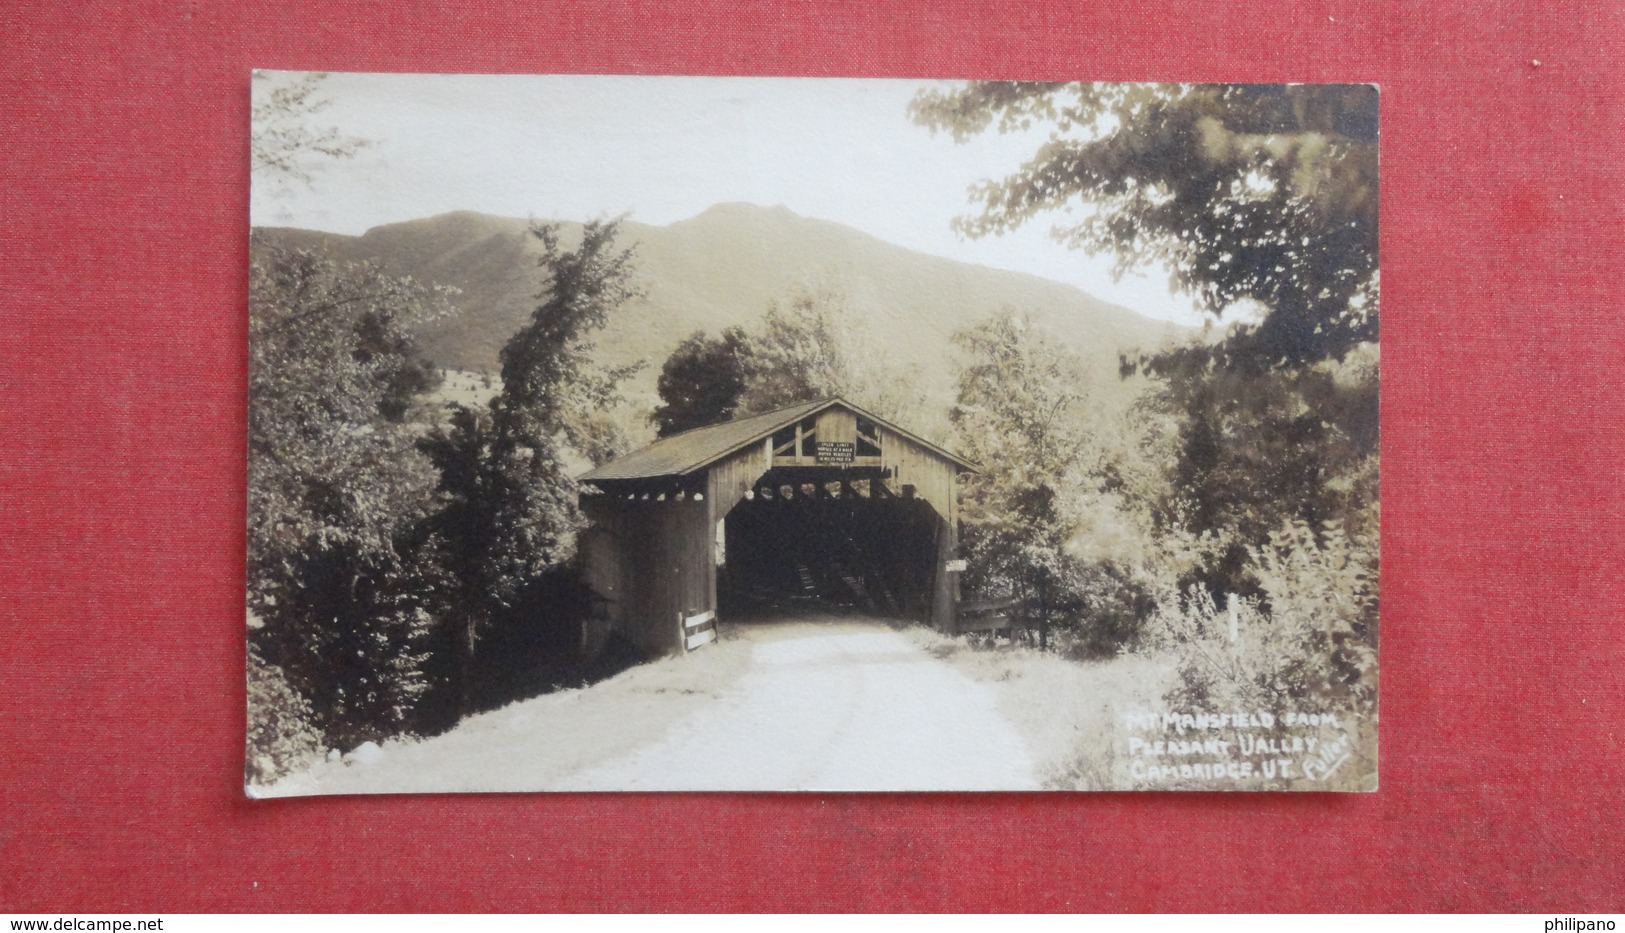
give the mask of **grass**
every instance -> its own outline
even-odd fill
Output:
[[[977,642],[948,637],[915,625],[905,633],[933,656],[945,661],[974,681],[995,686],[998,691],[1000,712],[1021,734],[1032,755],[1043,787],[1052,790],[1122,790],[1134,787],[1124,762],[1126,734],[1120,727],[1123,713],[1158,709],[1175,673],[1171,662],[1128,656],[1095,661],[1078,661],[1028,647],[1000,642]]]
[[[447,369],[442,385],[428,397],[436,413],[442,408],[454,404],[477,409],[485,407],[502,389],[501,377],[471,371]]]

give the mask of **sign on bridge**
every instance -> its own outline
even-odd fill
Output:
[[[855,444],[850,442],[833,442],[817,441],[815,448],[816,463],[820,465],[841,465],[854,463],[855,454]]]

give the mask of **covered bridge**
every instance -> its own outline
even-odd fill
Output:
[[[615,630],[649,655],[681,652],[685,644],[683,619],[759,600],[828,599],[879,614],[924,620],[940,630],[953,631],[958,578],[947,566],[957,556],[957,476],[975,469],[959,457],[844,400],[832,397],[671,436],[583,474],[582,506],[591,523],[581,538],[580,557],[586,580],[603,602],[595,641]]]

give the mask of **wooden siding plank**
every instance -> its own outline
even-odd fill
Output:
[[[765,446],[744,449],[711,466],[708,471],[708,499],[712,501],[713,518],[720,521],[732,509],[767,471],[769,456]]]
[[[845,408],[833,407],[818,414],[816,431],[818,440],[822,442],[839,442],[856,444],[856,428],[857,416]]]
[[[877,424],[882,442],[881,464],[891,470],[896,486],[911,485],[915,487],[916,495],[931,504],[940,516],[951,521],[957,521],[957,471],[954,465],[904,436]]]

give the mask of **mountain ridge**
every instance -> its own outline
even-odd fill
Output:
[[[953,396],[952,334],[1006,308],[1031,312],[1035,322],[1088,360],[1100,386],[1116,383],[1119,353],[1153,349],[1194,332],[1097,298],[1077,287],[1024,273],[963,262],[913,250],[837,222],[801,216],[785,207],[723,201],[691,217],[661,227],[624,220],[621,241],[635,247],[636,278],[647,295],[624,309],[595,337],[595,357],[606,366],[648,361],[629,389],[631,395],[651,397],[660,366],[679,342],[698,329],[713,335],[730,326],[751,326],[773,301],[787,301],[803,290],[829,286],[844,295],[872,338],[904,374],[914,367],[926,396],[946,401]],[[429,217],[376,226],[357,236],[285,227],[255,228],[254,250],[285,247],[322,249],[338,260],[378,262],[388,272],[459,289],[459,316],[429,325],[419,336],[426,354],[446,368],[495,373],[500,348],[532,312],[541,283],[536,261],[541,247],[528,233],[530,221],[471,211],[453,211]],[[561,222],[561,237],[567,246],[579,240],[580,223]]]

